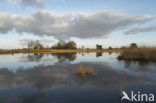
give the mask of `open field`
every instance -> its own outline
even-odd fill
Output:
[[[69,50],[65,49],[44,49],[40,50],[30,49],[15,49],[13,50],[0,50],[0,54],[4,54],[17,53],[73,53],[88,52],[121,52],[124,50],[122,49],[100,49],[102,50],[91,49],[87,50],[89,49],[79,49],[71,50],[67,49]]]
[[[130,49],[125,49],[118,57],[119,60],[127,60],[142,61],[154,61],[155,63],[156,59],[156,48],[155,47],[151,48],[145,47],[144,48],[140,48]]]

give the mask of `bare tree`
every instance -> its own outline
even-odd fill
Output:
[[[34,42],[34,41],[29,42],[28,44],[28,48],[31,49],[44,49],[44,46],[40,43],[41,42],[37,40],[37,41]]]

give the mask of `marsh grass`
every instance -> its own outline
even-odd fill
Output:
[[[76,68],[75,73],[75,74],[81,77],[94,76],[98,75],[97,74],[97,72],[91,67],[85,67],[82,65],[80,65]]]
[[[120,49],[104,49],[100,50],[94,49],[75,49],[77,50],[73,49],[69,50],[70,49],[42,49],[40,50],[36,49],[38,50],[34,49],[16,49],[10,50],[8,49],[4,50],[0,49],[0,54],[5,54],[20,53],[76,53],[89,52],[87,53],[92,52],[98,52],[96,53],[101,52],[110,52],[108,53],[117,52],[121,52],[124,50]]]
[[[118,57],[119,60],[130,60],[134,61],[132,60],[137,61],[149,61],[156,62],[156,48],[152,47],[154,48],[150,47],[152,48],[147,47],[149,48],[145,47],[141,47],[143,48],[128,49],[125,49]]]

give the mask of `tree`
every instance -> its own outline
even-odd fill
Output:
[[[136,43],[131,43],[130,48],[137,48],[138,47]]]
[[[82,49],[84,49],[84,46],[82,44]]]
[[[111,45],[110,47],[109,45],[109,49],[112,49]]]
[[[66,44],[63,40],[61,40],[57,42],[56,49],[64,49]]]
[[[102,49],[102,45],[96,44],[96,49]]]
[[[76,43],[74,41],[70,41],[66,44],[65,48],[68,49],[77,49]]]
[[[41,44],[36,44],[38,45],[34,46],[34,49],[44,49],[43,45]]]
[[[44,47],[38,40],[34,42],[34,41],[29,42],[28,44],[28,48],[31,49],[44,49]]]
[[[77,46],[75,42],[74,41],[70,41],[67,43],[63,41],[58,41],[56,45],[51,47],[54,49],[77,49]]]
[[[122,46],[121,49],[126,49],[128,47]]]
[[[34,43],[33,41],[32,41],[28,43],[28,49],[33,49]]]
[[[66,44],[63,40],[61,40],[56,43],[58,44],[56,44],[50,48],[55,49],[64,49]]]

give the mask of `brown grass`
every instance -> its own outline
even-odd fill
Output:
[[[84,67],[83,65],[79,65],[76,69],[75,74],[82,77],[91,76],[96,76],[97,74],[97,73],[93,68],[89,67]]]
[[[6,54],[21,53],[72,53],[87,52],[121,52],[124,50],[120,49],[110,49],[112,50],[106,49],[99,50],[93,49],[88,49],[90,50],[86,49],[79,49],[73,50],[75,49],[71,50],[69,50],[61,49],[63,50],[59,49],[44,49],[40,50],[30,49],[15,49],[13,50],[0,50],[0,54]]]
[[[129,49],[125,49],[118,57],[119,60],[128,60],[143,61],[152,61],[156,62],[156,48],[152,47],[154,48],[150,48],[144,47],[142,48]]]

